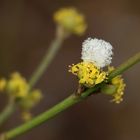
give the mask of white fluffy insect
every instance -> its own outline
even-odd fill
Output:
[[[101,39],[95,39],[97,38],[91,39],[93,38],[89,38],[83,42],[82,47],[82,51],[81,55],[82,53],[81,59],[84,61],[92,62],[96,64],[98,67],[102,68],[110,64],[112,59],[113,52],[112,51],[113,48],[111,44],[110,43],[105,41]]]

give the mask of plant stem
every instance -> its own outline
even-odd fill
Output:
[[[10,60],[11,57],[11,52],[9,51],[7,51],[7,47],[10,46],[14,46],[16,45],[19,34],[20,26],[21,26],[21,22],[23,17],[24,9],[24,0],[15,1],[15,2],[14,6],[12,3],[14,2],[7,0],[5,0],[3,4],[4,6],[4,11],[6,15],[4,19],[6,19],[1,22],[3,27],[2,28],[1,32],[3,32],[3,36],[4,38],[2,39],[4,44],[3,45],[5,49],[3,50],[5,51],[1,53],[3,54],[7,54],[7,57],[9,57],[7,60]],[[0,114],[0,126],[9,119],[12,114],[14,113],[15,109],[15,104],[13,102],[9,101],[9,102],[4,109]],[[11,8],[14,10],[14,14],[12,14],[13,20],[11,22],[7,22],[8,17],[7,16],[8,13],[7,12],[8,9],[12,9]],[[7,63],[8,65],[7,64],[5,68],[6,70],[9,66],[9,64],[13,65],[11,61]],[[12,29],[11,27],[12,24]],[[6,59],[4,60],[6,61]]]
[[[126,70],[128,69],[140,61],[140,52],[138,52],[138,53],[134,55],[134,56],[129,58],[126,62],[122,63],[118,68],[111,72],[111,73],[108,78],[109,79],[111,79],[116,76],[122,73]]]
[[[31,79],[29,81],[30,89],[36,84],[39,79],[43,74],[50,64],[60,48],[63,41],[64,41],[65,37],[65,31],[60,27],[58,27],[56,33],[56,37],[52,42],[44,57],[42,61],[31,77]]]
[[[20,126],[5,133],[6,138],[9,139],[15,138],[17,136],[24,134],[24,133],[29,131],[35,127],[40,125],[45,122],[46,122],[54,117],[61,112],[65,110],[75,104],[85,99],[94,92],[98,90],[102,85],[102,83],[101,83],[92,88],[88,89],[84,92],[80,95],[82,96],[77,96],[74,94],[70,96],[47,111],[36,117],[30,121]],[[116,76],[123,73],[125,71],[132,66],[140,61],[140,53],[137,54],[129,59],[124,63],[121,65],[109,75],[109,80],[110,80]]]
[[[56,37],[52,42],[49,48],[49,50],[47,50],[46,54],[43,59],[42,61],[36,70],[31,77],[30,82],[29,80],[30,89],[31,91],[31,89],[37,82],[42,75],[48,67],[51,62],[55,56],[61,46],[61,45],[64,40],[66,36],[67,35],[63,29],[64,28],[58,27],[57,26]],[[15,106],[13,102],[12,104],[11,100],[10,102],[6,107],[2,113],[0,115],[0,124],[1,126],[3,122],[4,123],[11,115],[14,111],[15,110]]]
[[[58,27],[57,28],[56,33],[56,37],[52,42],[49,48],[49,50],[47,50],[46,54],[43,59],[42,61],[36,70],[31,77],[31,78],[29,82],[30,88],[31,91],[31,89],[37,82],[42,75],[48,67],[51,62],[55,56],[61,46],[61,45],[65,38],[67,34],[63,29],[64,28]],[[15,109],[15,105],[10,102],[10,104],[8,104],[4,110],[0,115],[0,125],[6,121],[11,115],[14,111]]]
[[[74,95],[72,95],[66,99],[58,104],[54,106],[54,107],[40,115],[36,118],[35,118],[31,121],[22,125],[22,127],[18,127],[18,128],[12,131],[10,131],[6,134],[6,138],[8,139],[13,138],[28,131],[29,130],[30,130],[35,127],[54,117],[61,112],[71,106],[81,100],[77,99],[76,99]]]
[[[14,100],[10,98],[9,101],[9,102],[3,111],[3,112],[0,113],[0,126],[4,123],[15,110],[15,104]]]

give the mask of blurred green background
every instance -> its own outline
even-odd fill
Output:
[[[64,42],[63,47],[47,71],[36,86],[36,87],[41,88],[44,94],[44,98],[40,104],[33,111],[34,115],[42,112],[71,94],[75,89],[77,85],[77,80],[72,74],[68,73],[68,65],[70,64],[80,62],[81,44],[86,37],[95,37],[103,39],[110,42],[114,47],[114,52],[113,65],[117,66],[134,54],[140,50],[140,0],[11,0],[0,0],[0,76],[8,76],[11,72],[20,71],[28,80],[32,73],[39,63],[54,36],[55,30],[55,24],[52,17],[55,11],[62,7],[70,6],[78,8],[86,17],[88,25],[88,29],[85,35],[81,37],[72,36],[68,40]],[[39,140],[99,140],[140,140],[140,94],[139,89],[140,69],[140,65],[136,65],[125,73],[124,76],[127,86],[125,91],[124,102],[118,105],[109,102],[110,98],[103,95],[96,95],[66,111],[47,123],[31,131],[23,136],[17,138],[17,140],[24,140],[28,139]],[[0,129],[2,131],[9,129],[21,123],[18,110],[5,125],[3,125]],[[6,99],[0,94],[0,111],[6,105]]]

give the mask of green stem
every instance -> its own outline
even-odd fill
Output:
[[[14,112],[15,108],[15,103],[13,99],[9,99],[9,102],[3,111],[3,112],[0,113],[0,126],[10,117],[8,116],[12,116],[10,115]]]
[[[60,27],[57,28],[56,37],[52,42],[43,59],[40,64],[31,77],[30,82],[29,80],[30,89],[36,84],[39,79],[43,74],[50,64],[60,48],[63,41],[64,41],[65,37],[65,31]]]
[[[122,63],[121,65],[110,74],[108,78],[111,79],[116,76],[122,73],[126,70],[128,69],[140,61],[140,52],[134,55],[134,56],[129,58],[126,62]]]
[[[7,0],[5,0],[4,3],[4,11],[6,15],[4,19],[6,19],[2,21],[3,25],[2,26],[3,31],[0,32],[3,32],[3,36],[4,38],[2,39],[4,48],[4,53],[3,51],[1,55],[5,57],[6,56],[2,54],[7,54],[7,59],[3,59],[7,62],[4,64],[8,64],[5,68],[6,70],[9,66],[9,64],[13,65],[10,60],[11,60],[11,52],[6,50],[9,48],[9,47],[17,45],[17,41],[19,34],[19,32],[23,15],[24,11],[24,0],[22,0],[16,1],[14,5],[11,4],[14,2]],[[15,105],[10,100],[9,102],[4,109],[3,112],[0,113],[0,126],[9,119],[12,114],[14,113],[15,109]],[[7,12],[7,11],[12,8],[13,11],[14,9],[14,14],[12,14],[12,16],[13,20],[11,22],[7,22]],[[7,61],[8,59],[8,63]]]
[[[45,122],[46,122],[54,117],[61,112],[65,110],[75,104],[85,99],[94,92],[98,90],[102,85],[103,84],[99,84],[92,88],[88,89],[79,96],[75,96],[74,94],[70,96],[61,102],[54,106],[50,109],[47,111],[36,117],[32,120],[20,126],[5,133],[6,138],[9,139],[15,138],[15,137],[23,134],[28,131],[29,131],[35,127],[40,125]],[[139,53],[134,56],[121,65],[109,75],[109,80],[110,80],[116,76],[123,73],[125,71],[132,66],[140,61],[140,53]]]
[[[7,139],[13,138],[28,131],[29,130],[30,130],[35,127],[54,117],[61,112],[74,104],[80,101],[79,99],[76,99],[74,95],[71,95],[71,96],[67,98],[63,101],[56,105],[54,107],[47,111],[35,118],[31,121],[22,125],[22,127],[17,127],[19,128],[12,130],[14,131],[9,131],[6,135]]]

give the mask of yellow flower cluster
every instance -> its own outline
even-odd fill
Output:
[[[87,27],[87,26],[85,22],[84,16],[78,12],[77,11],[76,9],[72,8],[63,8],[61,9],[54,14],[54,20],[58,25],[62,27],[69,32],[72,33],[80,35],[82,35],[85,31]]]
[[[28,95],[23,98],[21,99],[23,100],[19,100],[18,103],[21,110],[21,116],[24,121],[26,121],[30,120],[32,116],[30,112],[30,111],[35,105],[39,103],[39,102],[42,98],[42,94],[40,90],[34,90],[30,92],[29,91]]]
[[[124,81],[121,76],[116,76],[118,77],[113,78],[111,82],[111,83],[117,87],[117,89],[116,93],[113,94],[114,99],[111,101],[118,103],[119,103],[124,100],[123,99],[122,97],[124,93],[124,91],[126,84],[125,85]]]
[[[35,106],[41,99],[42,97],[41,91],[39,90],[34,90],[28,94],[29,95],[24,97],[24,99],[23,97],[21,101],[19,101],[20,106],[22,110],[28,110]]]
[[[124,95],[124,91],[126,84],[124,82],[123,77],[122,79],[121,75],[119,75],[117,76],[111,80],[111,84],[115,86],[116,86],[116,92],[111,95],[115,98],[113,99],[111,100],[116,103],[121,103],[119,102],[123,101],[122,95],[123,96]],[[109,67],[109,72],[113,71],[114,69],[114,67]]]
[[[7,85],[6,89],[7,87],[7,92],[12,96],[16,97],[17,98],[21,98],[27,96],[29,88],[28,84],[25,78],[23,78],[20,74],[16,72],[17,73],[13,73],[10,78],[8,82],[7,80],[7,84],[6,87]]]
[[[25,78],[20,75],[20,74],[16,72],[12,74],[8,80],[7,80],[3,78],[0,81],[0,91],[5,92],[6,92],[10,99],[11,98],[15,99],[15,101],[19,106],[23,112],[27,112],[22,114],[24,114],[24,116],[23,118],[29,118],[29,115],[27,115],[30,109],[36,105],[41,99],[42,98],[42,94],[40,90],[35,90],[37,89],[30,91],[29,89],[29,85]]]
[[[90,62],[83,62],[79,63],[75,65],[73,64],[74,65],[70,66],[70,68],[69,72],[73,73],[75,75],[79,78],[79,83],[85,85],[87,87],[93,87],[95,85],[100,83],[106,79],[106,74],[107,76],[106,72],[102,71],[92,63]]]

